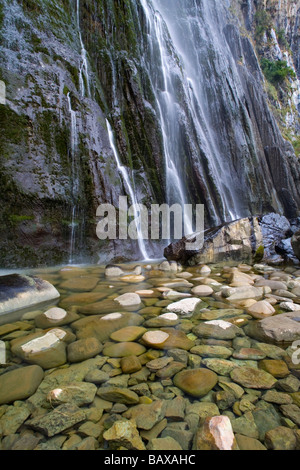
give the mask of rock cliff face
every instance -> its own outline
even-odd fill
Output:
[[[174,0],[170,10],[168,0],[113,0],[90,0],[53,2],[48,0],[1,0],[0,5],[1,47],[0,52],[0,79],[6,86],[5,101],[0,102],[0,178],[1,184],[0,235],[1,267],[91,260],[98,261],[98,254],[103,261],[120,255],[130,258],[140,256],[135,242],[100,242],[96,236],[96,208],[101,203],[111,203],[117,207],[119,195],[129,194],[119,171],[107,130],[106,118],[113,128],[116,147],[122,164],[126,167],[139,202],[146,204],[176,202],[177,195],[168,173],[173,164],[182,184],[182,201],[205,205],[207,227],[237,218],[276,210],[292,218],[299,214],[299,163],[296,157],[299,120],[297,105],[298,81],[291,73],[279,85],[268,84],[260,64],[261,57],[275,60],[275,51],[284,58],[300,77],[299,47],[299,11],[296,0],[278,2],[207,0],[200,2]],[[261,10],[272,16],[272,25],[259,22]],[[173,108],[164,108],[162,99],[168,92]],[[188,67],[191,58],[195,61],[194,78]],[[187,50],[192,43],[194,56]]]

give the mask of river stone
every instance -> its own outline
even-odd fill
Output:
[[[266,355],[264,352],[258,349],[250,348],[240,348],[240,349],[234,352],[233,354],[233,358],[241,360],[261,360],[265,359]]]
[[[247,299],[255,299],[257,300],[262,298],[263,294],[263,290],[260,288],[255,287],[251,286],[242,286],[238,287],[231,287],[222,289],[222,293],[223,297],[226,297],[229,302],[231,301],[235,301]]]
[[[34,276],[29,276],[18,274],[11,274],[4,276],[0,276],[0,316],[11,312],[30,307],[35,307],[39,304],[53,300],[58,299],[60,295],[56,288],[48,282]]]
[[[137,284],[143,282],[145,279],[145,277],[141,275],[137,275],[131,274],[130,275],[126,275],[121,277],[120,279],[121,281],[133,284]]]
[[[151,370],[149,371],[155,372],[161,369],[162,369],[174,361],[174,359],[170,357],[162,357],[160,358],[147,362],[146,367]]]
[[[167,350],[176,348],[186,350],[190,350],[194,346],[194,342],[188,338],[186,334],[182,331],[171,328],[162,328],[161,330],[149,331],[143,335],[142,340],[143,344],[145,344],[149,347],[156,349]]]
[[[290,312],[269,317],[257,322],[253,322],[245,327],[245,331],[249,336],[262,341],[274,343],[291,343],[298,340],[300,336],[300,322],[298,319],[300,318],[300,314]]]
[[[86,413],[74,404],[67,403],[59,406],[54,410],[42,416],[39,416],[30,420],[25,424],[36,431],[40,432],[48,437],[51,437],[61,433],[86,419]]]
[[[280,450],[282,451],[295,450],[296,446],[296,438],[295,434],[293,430],[283,426],[278,427],[268,431],[265,435],[265,443],[268,449],[273,450]]]
[[[114,265],[107,265],[105,269],[105,276],[110,277],[117,277],[122,276],[125,274],[123,270],[119,267]]]
[[[292,421],[299,427],[300,427],[300,408],[295,404],[289,404],[287,405],[281,405],[280,408],[281,411],[284,416],[288,418]]]
[[[137,451],[146,450],[145,446],[139,434],[135,424],[133,420],[127,420],[123,419],[115,422],[103,435],[103,437],[109,444],[110,449],[120,449],[120,447],[130,450]]]
[[[144,323],[144,326],[148,328],[158,328],[162,327],[175,326],[179,324],[179,319],[177,314],[175,313],[169,312],[148,320]]]
[[[129,356],[139,356],[145,352],[146,352],[146,348],[142,345],[137,343],[131,342],[125,342],[121,343],[111,344],[103,349],[103,355],[106,356],[114,358],[121,358]]]
[[[147,446],[147,450],[150,451],[181,451],[183,450],[179,443],[173,438],[169,436],[162,438],[155,438],[150,440]]]
[[[213,358],[221,358],[225,359],[229,358],[232,354],[232,351],[226,347],[220,346],[199,345],[192,348],[190,351],[192,354],[196,354],[202,357]]]
[[[11,349],[13,353],[27,362],[41,366],[45,370],[63,365],[67,362],[66,345],[62,338],[67,334],[62,330],[58,329],[54,329],[41,336],[35,337],[32,340],[27,337],[23,338],[21,342],[13,342]]]
[[[186,367],[182,362],[178,362],[174,361],[162,369],[158,370],[156,373],[156,377],[157,377],[162,380],[170,379],[171,378],[176,374]]]
[[[272,375],[262,370],[257,369],[250,367],[245,366],[241,366],[234,369],[230,374],[231,379],[239,384],[244,387],[252,389],[270,389],[274,387],[276,380]]]
[[[255,282],[255,286],[258,287],[263,287],[267,286],[271,288],[272,291],[281,290],[281,289],[285,290],[286,288],[286,284],[280,281],[277,281],[269,279],[259,279],[259,280]]]
[[[195,414],[201,418],[199,419],[205,419],[208,417],[219,416],[220,412],[216,404],[214,403],[203,402],[195,401],[195,402],[186,406],[186,414]]]
[[[267,301],[266,300],[262,300],[262,301],[257,302],[248,308],[247,311],[250,314],[255,318],[256,318],[260,319],[265,317],[266,316],[270,316],[274,314],[275,310],[273,306]]]
[[[206,297],[212,295],[214,291],[210,286],[206,285],[200,285],[191,289],[191,293],[200,297]]]
[[[76,313],[72,312],[67,312],[66,310],[56,307],[50,309],[45,312],[40,314],[35,317],[34,321],[37,328],[45,329],[50,328],[56,326],[61,326],[66,325],[75,321],[81,318]]]
[[[125,404],[126,405],[134,405],[139,404],[139,399],[138,395],[134,392],[125,388],[121,388],[110,386],[106,386],[98,389],[97,394],[99,397],[109,402]]]
[[[74,363],[81,362],[87,359],[94,357],[100,353],[103,349],[102,345],[97,338],[91,337],[92,338],[87,338],[76,341],[68,345],[67,352],[69,362]]]
[[[234,268],[234,270],[231,274],[229,280],[231,288],[232,287],[238,287],[248,285],[253,285],[254,283],[254,281],[251,276],[245,273],[238,271],[237,268]]]
[[[175,313],[181,316],[182,317],[191,317],[194,313],[197,307],[201,302],[201,299],[197,298],[187,298],[189,299],[184,299],[174,303],[169,304],[167,307],[167,311],[170,312]]]
[[[238,316],[243,314],[245,310],[239,309],[230,308],[228,309],[209,310],[201,313],[200,318],[201,320],[205,320],[209,321],[227,318],[230,318]]]
[[[298,392],[298,391],[300,387],[300,380],[293,376],[294,375],[290,375],[285,378],[278,381],[276,385],[276,389],[282,390],[288,393],[293,393]]]
[[[2,437],[15,434],[20,427],[26,420],[30,416],[31,412],[27,404],[23,402],[18,401],[14,403],[14,406],[8,406],[4,414],[0,420],[0,434]]]
[[[211,358],[206,359],[203,359],[202,364],[206,366],[209,369],[222,376],[229,376],[232,371],[233,370],[239,366],[235,363],[231,361],[226,360],[217,358]]]
[[[28,366],[19,368],[5,373],[0,376],[0,405],[10,403],[17,400],[24,400],[33,395],[39,386],[43,379],[44,375],[42,368],[36,365],[31,365],[33,366]]]
[[[130,326],[123,328],[114,332],[110,335],[110,339],[117,342],[133,342],[137,340],[147,331],[146,328],[141,327],[137,326]]]
[[[299,312],[299,316],[300,314],[300,305],[292,302],[281,302],[279,306],[282,309],[291,312]]]
[[[105,372],[101,370],[96,369],[89,372],[88,372],[84,378],[85,381],[88,382],[92,383],[96,385],[100,385],[106,382],[110,379],[110,376]]]
[[[86,292],[82,293],[75,293],[70,295],[66,297],[60,301],[59,306],[61,308],[68,308],[75,305],[84,309],[85,305],[87,308],[89,304],[93,304],[103,299],[108,295],[107,293],[95,292]]]
[[[268,390],[263,396],[263,400],[267,401],[267,402],[276,404],[280,405],[285,404],[291,404],[293,401],[292,397],[287,393],[279,392],[275,390]]]
[[[285,350],[275,345],[259,342],[253,342],[253,347],[256,349],[260,350],[268,357],[272,359],[280,359],[284,358],[287,354]]]
[[[68,291],[81,292],[87,292],[91,291],[95,288],[98,283],[99,279],[95,277],[91,277],[83,276],[81,277],[77,277],[70,279],[67,280],[60,284],[60,288]]]
[[[135,293],[126,293],[114,299],[114,301],[118,303],[121,307],[127,307],[138,306],[141,304],[141,300],[140,296]]]
[[[285,362],[281,360],[276,360],[266,359],[259,362],[259,368],[267,372],[276,378],[283,378],[287,377],[290,373],[288,368]]]
[[[195,439],[193,449],[196,450],[238,450],[237,444],[235,438],[232,428],[230,420],[227,416],[216,416],[212,417],[206,418],[204,422],[195,435]]]
[[[93,403],[97,390],[97,386],[91,383],[81,382],[77,382],[75,383],[71,383],[60,388],[57,388],[50,391],[47,396],[47,401],[53,406],[57,406],[61,405],[65,403],[69,403],[74,404],[79,407]]]
[[[259,440],[246,436],[239,434],[235,434],[235,437],[240,451],[266,451],[267,449]]]
[[[174,385],[189,395],[197,398],[202,397],[208,394],[210,390],[212,390],[216,384],[218,380],[217,375],[213,372],[209,370],[203,369],[195,369],[191,370],[185,370],[180,372],[174,377],[173,381]]]
[[[121,368],[123,373],[126,374],[131,374],[141,370],[142,368],[141,362],[137,356],[132,355],[132,356],[123,357],[120,362]]]
[[[201,338],[212,338],[225,340],[229,340],[233,339],[237,336],[243,336],[243,330],[229,322],[225,322],[224,320],[213,320],[207,322],[201,323],[192,330],[195,335]]]
[[[150,430],[155,425],[159,422],[165,417],[165,413],[167,402],[163,400],[157,400],[150,404],[142,404],[132,407],[122,415],[126,418],[131,419],[135,421],[137,428],[145,430]]]
[[[108,340],[113,332],[125,327],[129,325],[134,326],[138,326],[144,321],[143,317],[135,313],[128,312],[122,313],[116,312],[106,315],[102,316],[98,315],[83,318],[71,324],[76,331],[77,338],[80,339],[91,337],[96,337],[100,342],[104,342]]]

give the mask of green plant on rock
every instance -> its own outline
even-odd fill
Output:
[[[265,10],[258,10],[256,13],[254,18],[255,22],[255,40],[260,41],[264,35],[266,33],[270,32],[271,28],[273,27],[273,23],[271,15]]]
[[[257,263],[261,262],[263,260],[264,256],[264,246],[262,245],[260,245],[257,250],[254,256],[254,262]]]
[[[274,85],[278,85],[285,81],[286,78],[289,77],[294,79],[296,76],[294,70],[288,66],[287,62],[282,60],[272,61],[265,58],[261,58],[261,64],[262,70],[267,80]]]

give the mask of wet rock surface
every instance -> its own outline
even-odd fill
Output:
[[[300,271],[295,267],[276,267],[265,264],[210,265],[208,270],[201,265],[187,268],[182,278],[178,277],[181,268],[166,271],[164,263],[145,268],[142,264],[136,274],[146,279],[136,284],[122,275],[130,270],[122,265],[122,273],[99,266],[81,268],[89,279],[98,279],[93,289],[74,295],[74,283],[67,284],[73,274],[71,270],[57,269],[54,274],[60,297],[56,304],[41,310],[20,312],[18,321],[9,321],[0,327],[0,338],[5,348],[5,361],[0,367],[0,449],[5,450],[72,449],[93,450],[99,449],[160,450],[236,450],[293,450],[298,448],[300,419],[300,382],[298,349],[292,345],[300,339],[297,310],[288,312],[282,307],[283,297],[290,306],[300,306],[299,286]],[[175,282],[179,293],[192,296],[176,300],[164,294],[174,289]],[[114,301],[125,295],[126,306]],[[95,314],[84,309],[96,303]],[[108,303],[117,307],[108,313]],[[199,287],[211,285],[213,292]],[[189,281],[178,286],[179,279]]]

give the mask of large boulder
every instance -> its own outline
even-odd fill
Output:
[[[257,257],[279,261],[282,258],[277,254],[276,249],[277,245],[288,236],[290,228],[290,223],[285,217],[277,214],[269,214],[262,217],[243,218],[208,230],[204,233],[204,243],[202,249],[187,250],[186,244],[195,242],[197,233],[171,244],[164,250],[164,255],[169,261],[174,260],[184,264],[192,265],[223,262],[228,260],[241,261],[252,261],[253,259],[260,261]]]
[[[264,341],[268,343],[283,343],[288,344],[298,340],[300,336],[300,312],[291,312],[264,318],[263,320],[256,322],[252,322],[247,325],[245,329],[246,333],[251,337],[260,341]]]
[[[42,303],[58,299],[60,295],[56,288],[48,282],[37,277],[17,274],[12,274],[0,277],[0,315],[2,315],[30,307],[36,306]]]

